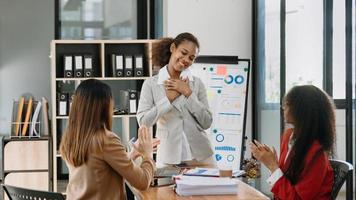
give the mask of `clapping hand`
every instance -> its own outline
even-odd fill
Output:
[[[251,152],[253,156],[267,167],[270,171],[272,173],[277,169],[279,168],[278,163],[278,156],[273,146],[272,148],[265,144],[262,144],[255,140],[254,139],[254,143],[252,142],[250,142],[250,146]]]
[[[133,159],[135,159],[139,156],[146,156],[151,157],[152,155],[152,150],[158,148],[156,147],[160,144],[160,140],[157,138],[152,138],[152,135],[149,130],[146,126],[141,126],[138,131],[139,137],[139,138],[132,146],[130,157]],[[147,145],[147,144],[152,144],[148,146]]]

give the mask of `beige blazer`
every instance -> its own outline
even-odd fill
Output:
[[[183,130],[186,135],[192,154],[193,158],[199,161],[204,160],[213,155],[213,149],[205,130],[211,126],[212,120],[212,114],[209,108],[205,86],[199,78],[195,77],[189,83],[192,93],[188,98],[182,95],[176,98],[171,104],[167,98],[164,86],[162,84],[158,84],[158,75],[146,79],[142,87],[137,114],[138,123],[141,125],[151,126],[157,123],[157,130],[156,135],[161,141],[157,151],[157,162],[167,164],[177,164],[181,162],[182,148],[182,138]]]
[[[118,136],[108,130],[103,152],[94,152],[90,154],[87,162],[79,167],[74,167],[67,164],[69,171],[69,181],[66,192],[68,200],[101,200],[105,199],[116,200],[126,200],[126,195],[124,187],[124,179],[130,183],[134,187],[138,189],[143,190],[148,188],[153,177],[155,165],[153,161],[149,158],[144,158],[140,166],[136,165],[128,156]]]

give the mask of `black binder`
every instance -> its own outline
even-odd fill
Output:
[[[65,55],[63,56],[64,70],[64,76],[65,78],[69,78],[73,77],[73,56],[71,55]]]
[[[83,56],[81,55],[75,55],[74,58],[75,64],[74,62],[75,71],[74,69],[75,77],[83,77]]]
[[[91,55],[84,55],[84,77],[93,77],[93,59]]]
[[[112,54],[111,57],[112,74],[113,77],[122,77],[124,72],[123,71],[123,62],[124,64],[123,58],[124,60],[123,55]]]
[[[120,90],[119,92],[118,107],[117,105],[118,111],[118,112],[122,114],[126,114],[129,113],[129,91],[125,90]]]
[[[111,75],[112,77],[116,77],[116,56],[115,54],[111,54],[110,56],[111,66]]]
[[[134,76],[139,77],[143,76],[143,56],[141,55],[136,55],[134,61],[135,61],[134,64]]]
[[[58,102],[58,115],[61,116],[67,116],[68,114],[68,93],[59,93]]]
[[[130,55],[126,55],[125,58],[124,76],[127,77],[132,77],[133,75],[133,57]]]
[[[129,90],[129,113],[131,114],[135,114],[137,112],[138,98],[137,91],[135,90]]]

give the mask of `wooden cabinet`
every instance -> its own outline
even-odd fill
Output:
[[[152,55],[152,44],[155,40],[53,40],[51,44],[51,81],[52,111],[53,152],[53,179],[54,191],[64,192],[65,186],[65,181],[68,177],[65,164],[62,159],[58,151],[61,137],[66,128],[70,106],[71,97],[80,82],[89,78],[95,78],[108,84],[112,89],[115,107],[113,126],[113,131],[119,135],[124,143],[128,141],[131,137],[136,137],[137,129],[136,113],[135,109],[127,109],[127,103],[121,99],[126,99],[125,95],[135,93],[136,97],[136,106],[138,105],[138,101],[140,90],[145,79],[152,76],[152,63],[151,59]],[[91,70],[91,73],[87,74],[85,70]]]
[[[4,184],[7,184],[22,187],[49,191],[52,187],[52,165],[51,167],[52,159],[52,152],[51,141],[49,137],[33,138],[9,138],[3,137],[1,143],[2,141],[2,156],[3,160],[2,164],[1,177]]]

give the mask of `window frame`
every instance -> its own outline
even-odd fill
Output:
[[[280,0],[280,87],[280,103],[269,103],[265,102],[265,81],[264,77],[265,73],[265,47],[264,43],[265,37],[265,13],[264,11],[266,0],[254,0],[252,5],[253,7],[253,34],[252,43],[253,47],[252,52],[252,59],[256,67],[253,71],[253,103],[252,110],[253,114],[252,131],[252,139],[258,139],[261,137],[259,130],[260,116],[259,112],[262,110],[280,110],[281,123],[280,121],[281,134],[283,129],[283,113],[281,106],[282,98],[286,92],[286,32],[286,0]],[[345,24],[346,30],[345,35],[346,39],[345,44],[346,51],[345,62],[346,71],[345,76],[346,81],[345,86],[346,93],[344,99],[334,99],[335,104],[337,109],[341,109],[345,110],[346,130],[346,160],[352,164],[353,162],[353,157],[352,153],[355,142],[351,139],[353,134],[352,123],[354,119],[352,112],[356,107],[356,100],[352,98],[352,51],[352,37],[356,37],[352,35],[352,8],[353,10],[352,0],[345,0]],[[324,0],[323,13],[323,25],[324,29],[323,34],[323,88],[331,97],[333,94],[333,75],[332,71],[333,59],[333,35],[332,31],[333,25],[333,0]],[[351,174],[347,180],[346,185],[346,199],[353,199],[353,175]]]

